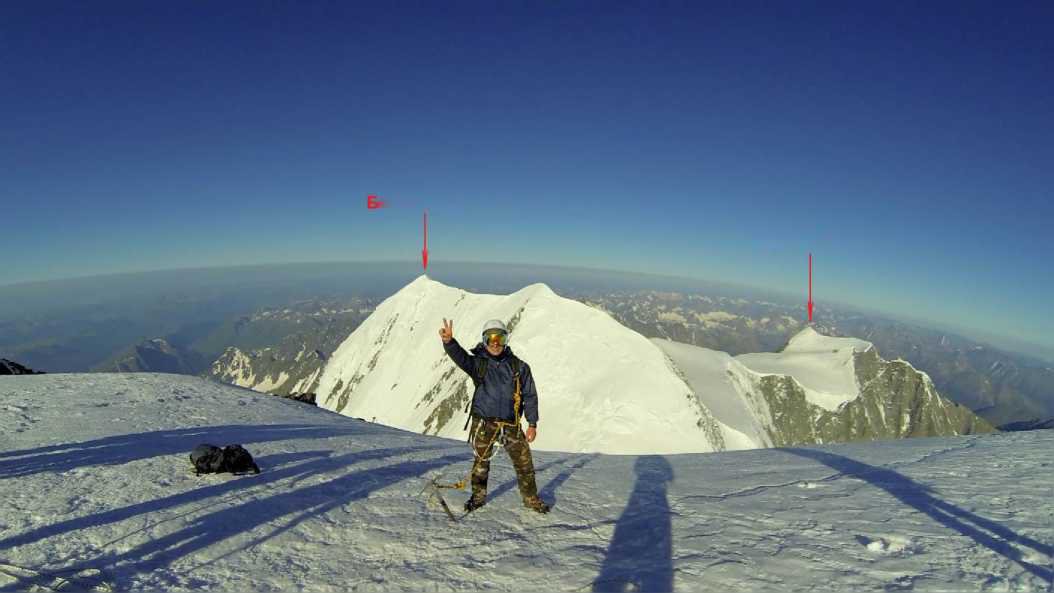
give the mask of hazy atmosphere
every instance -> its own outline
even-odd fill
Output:
[[[0,248],[9,256],[0,284],[113,272],[272,262],[420,259],[422,210],[429,209],[431,260],[556,264],[660,272],[805,294],[807,252],[816,256],[815,297],[1052,345],[1051,201],[1050,137],[1054,137],[1051,4],[1041,3],[902,6],[817,4],[781,6],[693,4],[678,8],[573,2],[556,8],[513,4],[263,5],[21,4],[0,7],[3,85],[0,108],[9,115],[0,144],[3,214]],[[366,210],[368,193],[388,201],[389,209]]]

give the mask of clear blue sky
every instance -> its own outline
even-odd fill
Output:
[[[420,258],[420,211],[429,208],[431,259],[525,262],[655,271],[803,293],[807,252],[816,254],[815,299],[844,302],[1054,345],[1054,3],[715,3],[639,7],[609,3],[243,3],[8,3],[0,7],[0,248],[6,257],[0,284],[107,272],[246,263]],[[366,211],[368,192],[393,201],[390,210]]]

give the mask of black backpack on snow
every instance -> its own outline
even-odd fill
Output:
[[[250,453],[239,444],[233,444],[222,448],[209,444],[201,444],[196,447],[190,455],[190,460],[195,470],[196,475],[207,473],[217,473],[228,472],[236,474],[246,473],[251,471],[255,474],[260,473],[260,469],[254,461]]]

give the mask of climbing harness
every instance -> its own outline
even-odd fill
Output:
[[[507,436],[506,429],[519,430],[522,402],[520,376],[521,365],[519,359],[513,356],[509,359],[513,370],[514,391],[513,395],[514,421],[489,419],[497,428],[481,454],[477,446],[481,435],[485,430],[488,420],[471,413],[464,428],[469,430],[468,442],[472,449],[475,460],[466,477],[455,483],[439,483],[440,475],[432,479],[431,484],[434,488],[433,494],[439,498],[440,503],[451,519],[456,520],[438,491],[442,489],[464,490],[470,482],[472,471],[478,463],[489,461],[496,453],[497,449],[494,445],[498,443],[505,447]],[[482,383],[487,369],[488,361],[485,357],[477,357],[475,373],[471,376],[477,389]],[[471,410],[472,400],[466,407],[466,413]]]

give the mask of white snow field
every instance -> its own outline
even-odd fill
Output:
[[[0,376],[0,590],[227,591],[463,590],[648,591],[1048,591],[1051,587],[1054,523],[1053,430],[803,448],[667,455],[611,455],[535,452],[540,494],[555,506],[547,516],[522,509],[510,463],[502,452],[493,463],[489,504],[455,524],[421,490],[426,477],[461,478],[472,458],[465,443],[363,422],[292,401],[189,377],[168,374]],[[187,453],[201,442],[244,444],[264,471],[256,476],[192,475]],[[451,505],[458,509],[466,494],[447,490]]]

